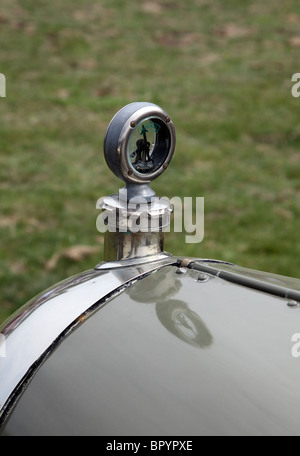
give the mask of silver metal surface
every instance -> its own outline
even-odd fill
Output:
[[[103,226],[106,226],[104,245],[104,261],[116,261],[157,255],[163,252],[164,246],[164,228],[169,226],[172,207],[169,201],[165,199],[155,198],[151,203],[141,202],[140,197],[136,197],[134,201],[127,202],[127,198],[122,199],[122,193],[120,190],[119,194],[112,195],[98,199],[97,207],[103,210],[99,217],[103,219]]]
[[[295,311],[286,305],[286,299],[230,282],[208,273],[209,280],[198,281],[199,271],[187,268],[184,274],[176,274],[177,267],[166,266],[134,283],[101,307],[96,312],[65,339],[39,369],[17,404],[6,425],[5,433],[9,435],[157,435],[187,435],[299,435],[300,409],[300,377],[299,360],[292,357],[291,350],[291,335],[299,331],[299,322],[295,317]]]
[[[146,262],[149,263],[159,262],[162,260],[166,260],[176,264],[177,258],[167,252],[161,252],[163,253],[156,254],[152,256],[148,256],[146,257],[125,259],[116,261],[102,261],[94,267],[97,270],[102,270],[115,268],[119,268],[136,267]]]
[[[105,233],[104,244],[104,261],[113,261],[126,260],[128,259],[146,257],[150,255],[156,255],[163,252],[164,244],[164,232],[136,233],[132,233],[108,232]]]
[[[241,267],[233,264],[216,262],[208,260],[207,261],[194,259],[187,264],[187,267],[198,270],[202,272],[212,274],[231,282],[278,296],[298,301],[300,301],[300,279],[278,275],[262,271],[259,271]]]
[[[147,261],[134,266],[123,267],[103,270],[90,270],[66,280],[58,284],[32,300],[24,306],[9,320],[0,327],[0,332],[5,339],[5,357],[0,357],[0,377],[1,381],[0,396],[0,423],[28,381],[45,357],[51,353],[66,335],[84,320],[95,307],[100,306],[109,298],[140,277],[158,268],[176,261],[172,256],[165,256],[158,261]]]

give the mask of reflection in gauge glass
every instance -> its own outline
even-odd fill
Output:
[[[160,168],[166,159],[169,152],[170,142],[170,135],[169,130],[161,119],[153,117],[143,119],[137,124],[131,134],[128,142],[127,151],[128,162],[130,165],[133,171],[143,174],[146,174],[155,171]]]

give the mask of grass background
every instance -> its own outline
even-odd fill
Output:
[[[151,185],[160,196],[205,196],[205,237],[201,244],[185,244],[185,232],[166,235],[166,250],[179,255],[224,259],[244,266],[299,277],[300,185],[299,181],[300,99],[291,97],[292,75],[300,70],[300,3],[295,0],[253,0],[197,0],[193,1],[163,0],[132,2],[117,0],[51,0],[1,0],[0,21],[0,72],[6,76],[6,97],[0,100],[0,321],[39,291],[68,276],[92,267],[102,259],[103,239],[96,229],[96,201],[101,196],[115,192],[121,185],[106,167],[102,151],[103,138],[110,119],[124,105],[134,101],[149,101],[159,104],[171,115],[176,127],[177,146],[171,167]]]

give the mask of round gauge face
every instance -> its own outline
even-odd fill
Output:
[[[131,165],[135,170],[139,172],[144,173],[148,171],[152,171],[154,167],[154,163],[152,158],[156,143],[158,133],[160,126],[150,119],[145,119],[140,122],[136,127],[132,133],[129,141],[128,148],[128,160]]]
[[[175,131],[173,123],[167,113],[161,108],[153,103],[143,102],[135,102],[127,105],[118,111],[111,121],[107,129],[104,142],[104,151],[106,162],[115,175],[123,180],[128,184],[147,184],[160,175],[168,166],[173,154],[175,146]]]
[[[159,118],[152,117],[141,120],[134,128],[128,141],[127,152],[128,163],[135,172],[143,174],[148,174],[157,170],[164,162],[169,152],[170,146],[170,136],[169,131],[166,127],[165,123]]]

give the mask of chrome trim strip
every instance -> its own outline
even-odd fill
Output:
[[[252,270],[227,263],[220,263],[215,267],[203,263],[203,260],[192,260],[187,266],[188,268],[193,269],[213,275],[230,282],[260,291],[288,299],[292,299],[296,301],[300,301],[300,280],[286,277],[274,274],[264,273],[264,272]],[[214,263],[211,259],[210,262]]]
[[[9,320],[0,327],[0,333],[4,335],[6,357],[0,357],[0,427],[14,403],[23,390],[27,383],[42,362],[70,332],[87,318],[90,308],[93,311],[109,299],[113,295],[121,291],[134,281],[166,265],[173,264],[178,260],[173,257],[169,257],[155,262],[148,262],[134,267],[118,268],[102,271],[90,270],[66,280],[58,284],[32,300],[24,306]]]
[[[174,261],[174,256],[166,252],[161,252],[161,253],[149,256],[137,258],[131,258],[124,260],[108,261],[103,261],[96,265],[95,268],[97,270],[105,270],[113,268],[130,267],[131,267],[151,262],[151,263],[163,260],[164,259],[168,259],[173,258],[172,262],[177,262],[177,257]]]

